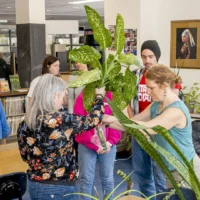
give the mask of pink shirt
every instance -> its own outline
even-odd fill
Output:
[[[88,148],[97,151],[99,147],[92,143],[91,144],[91,139],[94,134],[94,129],[91,130],[86,132],[84,132],[76,136],[75,138],[76,142],[77,142],[86,146]],[[121,138],[121,132],[114,129],[108,128],[106,128],[106,141],[110,142],[113,146],[114,145],[119,142],[119,141]],[[74,114],[83,115],[81,116],[89,114],[84,110],[83,101],[83,92],[81,92],[79,96],[77,98],[75,102],[74,109]],[[105,112],[105,114],[112,115],[112,112],[106,101],[107,100],[104,100]],[[112,94],[111,92],[107,92],[106,97],[111,100],[112,100]]]

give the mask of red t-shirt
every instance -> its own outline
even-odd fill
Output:
[[[146,85],[145,76],[143,75],[140,81],[138,89],[138,93],[139,107],[139,113],[140,113],[145,109],[151,104],[151,98],[147,93],[147,89]]]

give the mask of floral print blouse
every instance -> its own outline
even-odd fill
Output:
[[[20,153],[23,160],[28,163],[29,167],[27,171],[28,176],[30,180],[37,181],[42,181],[46,180],[50,181],[57,180],[61,180],[72,181],[77,179],[78,175],[78,169],[76,160],[76,156],[74,146],[74,140],[73,138],[76,134],[87,131],[95,127],[101,122],[102,116],[104,112],[103,101],[99,99],[95,101],[95,102],[91,112],[88,116],[81,116],[73,114],[69,114],[66,112],[59,112],[49,113],[43,116],[43,118],[40,114],[37,118],[36,126],[36,130],[29,129],[25,121],[22,121],[19,125],[17,135]]]

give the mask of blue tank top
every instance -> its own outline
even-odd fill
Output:
[[[175,127],[175,126],[168,130],[168,131],[174,139],[177,144],[181,150],[183,154],[184,154],[188,161],[190,161],[194,158],[195,154],[195,152],[192,140],[192,128],[190,114],[187,107],[185,105],[182,101],[175,101],[175,102],[171,104],[166,107],[158,114],[160,103],[161,102],[154,102],[151,107],[150,111],[151,115],[151,119],[155,118],[156,117],[167,109],[170,108],[179,108],[185,115],[187,119],[187,124],[185,128],[179,128]],[[182,162],[182,160],[169,144],[167,143],[163,137],[158,134],[157,134],[153,136],[153,137],[157,144],[164,148],[169,152],[175,156]],[[170,171],[175,170],[166,160],[163,156],[162,156],[167,166]]]

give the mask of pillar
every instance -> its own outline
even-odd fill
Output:
[[[30,83],[32,79],[41,74],[42,63],[46,55],[45,38],[45,0],[15,0],[16,8],[16,26],[17,40],[18,62],[18,72],[20,80],[21,87],[30,87]]]

